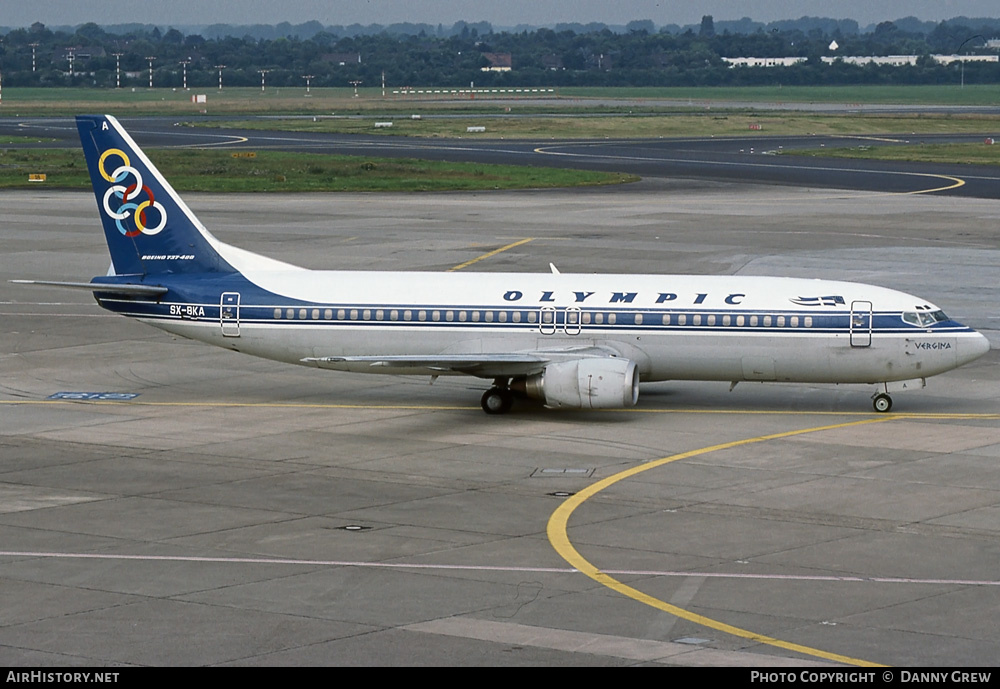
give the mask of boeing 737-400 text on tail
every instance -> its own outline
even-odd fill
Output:
[[[432,375],[462,374],[493,381],[482,397],[482,407],[490,415],[507,412],[517,394],[541,400],[548,408],[629,408],[637,403],[640,380],[759,381],[874,384],[874,409],[888,412],[893,391],[923,386],[926,378],[971,362],[990,350],[987,339],[923,299],[881,287],[847,282],[769,277],[656,275],[380,272],[311,271],[224,244],[209,233],[118,122],[112,116],[78,116],[77,123],[112,261],[112,271],[87,283],[32,281],[91,290],[102,307],[181,336],[269,359],[339,371]]]

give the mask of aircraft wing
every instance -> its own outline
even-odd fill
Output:
[[[420,356],[407,355],[387,356],[340,356],[304,358],[300,361],[317,367],[338,370],[359,370],[359,367],[382,368],[424,369],[432,373],[456,373],[484,377],[527,375],[541,370],[549,360],[534,354],[462,354],[458,355],[442,355]]]
[[[590,358],[603,358],[616,356],[616,352],[596,347],[581,347],[553,350],[542,350],[530,352],[510,353],[441,354],[420,356],[408,355],[390,355],[309,357],[301,359],[302,363],[326,369],[359,371],[364,368],[423,369],[431,373],[448,373],[463,374],[486,378],[520,376],[541,372],[549,363],[571,359]]]

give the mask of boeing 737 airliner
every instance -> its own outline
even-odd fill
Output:
[[[431,375],[463,374],[494,381],[482,398],[482,408],[491,415],[508,412],[516,395],[535,398],[552,408],[624,408],[637,404],[639,382],[672,380],[861,383],[876,385],[873,408],[883,413],[891,408],[890,392],[923,386],[926,378],[975,360],[990,349],[986,338],[920,298],[881,287],[846,282],[766,277],[652,275],[462,273],[311,271],[224,244],[208,232],[123,128],[112,116],[79,116],[77,124],[112,260],[110,272],[87,283],[33,282],[92,290],[100,306],[187,338],[270,359],[340,371]]]

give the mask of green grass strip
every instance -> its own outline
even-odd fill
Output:
[[[234,158],[234,152],[217,150],[170,149],[150,151],[150,157],[177,191],[228,192],[417,191],[485,190],[570,187],[615,184],[637,181],[638,177],[622,174],[514,166],[439,162],[410,159],[365,158],[349,156],[262,151],[249,158],[246,151]],[[82,152],[74,149],[0,150],[0,188],[27,188],[50,187],[73,189],[90,189],[91,185]],[[46,182],[28,182],[30,174],[46,174]]]
[[[1000,130],[1000,116],[946,114],[932,115],[898,115],[860,114],[824,115],[796,112],[771,113],[720,111],[716,112],[663,114],[625,114],[592,116],[506,117],[488,114],[421,118],[374,116],[245,119],[195,122],[194,126],[232,129],[400,136],[435,138],[563,140],[687,137],[747,137],[823,135],[906,135],[918,133],[982,133]],[[468,127],[482,127],[486,131],[470,133]],[[375,123],[391,122],[391,127],[375,127]]]
[[[863,146],[847,148],[834,148],[791,150],[784,151],[785,154],[807,156],[896,161],[924,162],[954,164],[1000,165],[1000,143],[992,145],[981,143],[956,143],[954,144],[935,144],[876,146]]]

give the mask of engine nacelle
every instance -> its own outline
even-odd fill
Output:
[[[587,358],[550,364],[542,372],[513,383],[511,388],[524,393],[529,397],[542,400],[546,406],[556,408],[592,409],[603,408],[624,408],[633,406],[637,403],[639,378],[636,363],[626,358]]]

